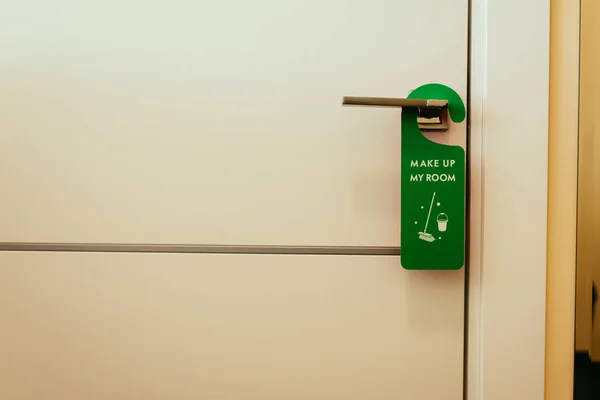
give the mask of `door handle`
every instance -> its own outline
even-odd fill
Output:
[[[457,270],[463,268],[465,259],[466,199],[466,139],[463,145],[437,143],[428,139],[421,131],[449,131],[451,119],[455,124],[464,121],[466,117],[466,108],[460,96],[448,86],[433,83],[424,85],[411,92],[408,98],[361,97],[343,96],[342,106],[397,107],[403,108],[401,114],[400,201],[400,241],[402,252],[400,259],[401,266],[409,270]]]
[[[417,122],[421,130],[436,131],[448,131],[448,100],[430,99],[394,98],[376,97],[369,97],[343,96],[342,105],[349,106],[389,107],[402,108],[417,108]]]

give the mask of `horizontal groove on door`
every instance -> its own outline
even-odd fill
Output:
[[[208,245],[176,244],[114,244],[92,243],[47,243],[25,242],[0,242],[0,251],[28,252],[85,252],[108,253],[175,253],[210,254],[251,254],[274,255],[354,255],[377,256],[400,256],[400,247],[358,246],[311,246],[255,245],[244,246],[240,245]]]

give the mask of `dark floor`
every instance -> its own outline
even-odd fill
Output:
[[[575,352],[574,396],[574,400],[600,400],[600,362],[592,362],[588,353]]]

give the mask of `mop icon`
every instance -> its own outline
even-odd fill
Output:
[[[425,226],[423,232],[419,232],[419,239],[429,242],[431,242],[435,241],[435,238],[430,234],[426,232],[432,209],[432,208],[434,201],[435,196],[435,192],[433,192],[432,198],[427,218]]]

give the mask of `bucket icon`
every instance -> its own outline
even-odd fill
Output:
[[[438,230],[441,232],[445,232],[447,228],[448,218],[447,214],[443,213],[441,213],[437,216]]]

